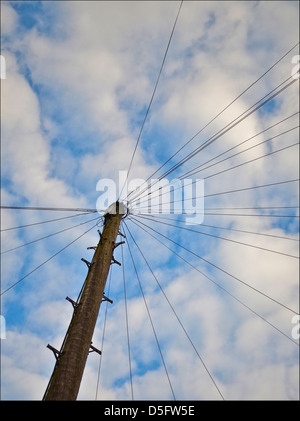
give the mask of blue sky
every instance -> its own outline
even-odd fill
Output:
[[[98,180],[106,177],[118,181],[119,172],[128,168],[180,2],[24,2],[1,2],[1,51],[6,61],[6,79],[1,81],[1,205],[95,208],[99,193],[95,190]],[[194,343],[213,375],[226,399],[298,399],[298,346],[291,341],[291,312],[248,287],[245,283],[293,309],[298,309],[298,263],[297,259],[165,225],[135,218],[195,253],[191,253],[153,231],[148,230],[171,249],[165,247],[127,218],[128,226]],[[199,2],[183,4],[154,99],[134,158],[130,179],[147,178],[246,88],[297,43],[299,28],[297,2]],[[64,297],[76,298],[88,270],[80,258],[90,259],[92,254],[86,248],[97,244],[98,234],[96,227],[1,297],[1,313],[6,319],[6,339],[1,341],[1,399],[41,399],[54,365],[54,358],[46,346],[48,342],[59,349],[73,309]],[[298,206],[298,182],[222,195],[214,193],[294,179],[299,175],[298,147],[283,151],[205,180],[205,208]],[[177,399],[216,399],[220,398],[141,255],[127,233],[127,241],[134,252],[139,275],[163,351]],[[134,393],[137,399],[172,399],[171,393],[126,245],[124,253]],[[109,306],[98,398],[103,399],[131,399],[130,389],[122,269],[114,264],[110,294],[115,303]],[[203,226],[177,225],[292,255],[298,255],[297,235],[299,230],[298,218],[215,216],[207,209]],[[296,112],[298,99],[297,82],[168,176],[169,182]],[[209,125],[170,161],[157,177],[220,130],[290,76],[295,48],[256,84]],[[1,287],[3,291],[95,224],[90,222],[2,255]],[[15,230],[2,231],[1,252],[87,221],[95,216],[85,215]],[[297,129],[199,173],[203,177],[297,142]],[[67,212],[2,210],[2,229],[70,216]],[[97,355],[90,354],[78,399],[94,399],[99,360]],[[268,139],[298,124],[297,113],[224,157]],[[93,341],[98,348],[101,344],[105,309],[102,305]],[[296,209],[276,210],[241,210],[249,213],[299,215]],[[194,269],[170,251],[176,252],[198,269]],[[266,319],[289,337],[282,335],[261,318]],[[242,302],[245,306],[218,287],[216,283]],[[162,215],[175,224],[174,215]],[[243,231],[265,233],[266,237]],[[179,215],[176,221],[185,221],[184,215]],[[115,258],[122,259],[120,249]]]

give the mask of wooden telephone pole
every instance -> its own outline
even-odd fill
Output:
[[[113,212],[107,211],[105,216],[103,230],[98,244],[95,248],[95,252],[91,263],[84,260],[87,263],[89,270],[80,294],[76,302],[67,297],[72,304],[74,309],[73,315],[62,345],[60,351],[49,345],[48,346],[54,353],[56,359],[56,363],[46,391],[42,400],[76,400],[85,366],[88,355],[90,351],[102,352],[92,346],[92,338],[102,300],[109,300],[104,295],[104,291],[109,270],[112,261],[116,262],[113,256],[113,252],[117,245],[116,241],[119,230],[121,220],[124,214],[124,207],[122,203],[116,202],[113,206]]]

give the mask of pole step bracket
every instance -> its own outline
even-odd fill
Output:
[[[93,263],[90,262],[83,258],[81,258],[81,262],[82,260],[84,262],[84,264],[85,262],[89,269],[91,267]]]
[[[53,352],[56,359],[58,361],[60,357],[63,354],[55,348],[53,347],[49,344],[48,343],[47,348],[48,348]]]
[[[112,257],[111,264],[119,264],[117,265],[121,266],[121,263],[117,261],[114,257],[113,255]]]
[[[89,353],[94,352],[98,353],[100,355],[103,353],[92,345],[92,343],[91,341],[90,349]]]
[[[110,299],[104,295],[104,292],[103,295],[102,302],[107,301],[111,303],[112,304],[113,304],[113,300]]]
[[[113,243],[114,245],[114,249],[115,249],[122,244],[125,244],[125,241],[121,241],[117,243]]]
[[[66,300],[69,301],[72,305],[75,310],[78,306],[80,304],[76,302],[75,301],[68,297],[66,297]]]

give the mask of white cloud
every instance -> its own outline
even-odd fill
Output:
[[[3,3],[2,5],[1,3],[1,33],[4,35],[8,35],[12,33],[16,27],[18,20],[18,16],[14,9],[12,8],[7,4]]]
[[[62,206],[67,203],[72,206],[72,200],[75,206],[75,201],[68,197],[69,187],[65,186],[60,180],[50,177],[49,168],[50,151],[48,140],[43,135],[41,130],[40,113],[38,99],[26,80],[24,76],[19,73],[16,61],[12,54],[6,52],[7,70],[7,77],[1,91],[2,97],[2,141],[4,162],[3,169],[3,173],[11,178],[15,190],[18,194],[29,198],[37,205],[42,203],[46,205],[54,204]]]

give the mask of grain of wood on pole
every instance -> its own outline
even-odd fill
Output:
[[[92,340],[93,334],[104,292],[107,278],[113,256],[113,253],[123,213],[119,208],[119,203],[116,202],[116,213],[107,213],[105,216],[103,231],[91,262],[81,295],[78,304],[74,306],[74,312],[60,351],[57,356],[57,361],[43,399],[46,400],[76,400],[90,347]]]

